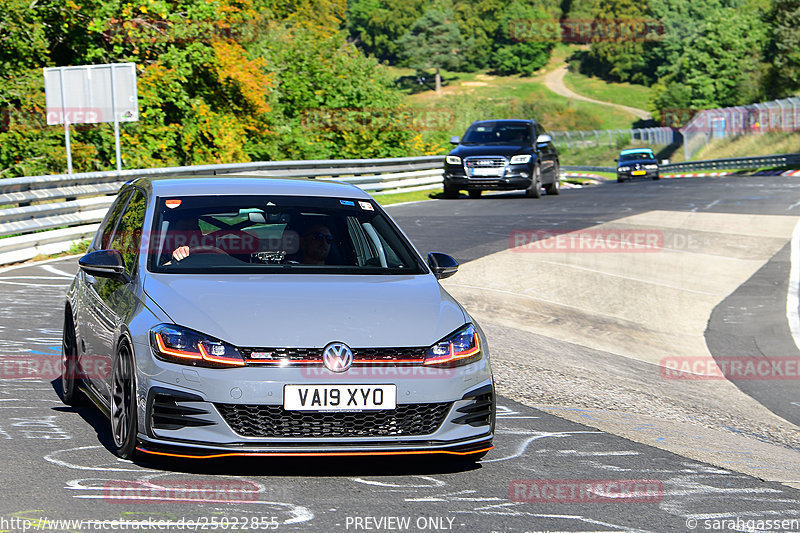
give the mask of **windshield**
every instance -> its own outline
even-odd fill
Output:
[[[510,144],[515,145],[531,143],[531,137],[530,126],[526,123],[488,122],[483,122],[478,124],[473,124],[467,131],[462,139],[462,143],[467,144]]]
[[[625,162],[643,160],[651,160],[655,158],[654,154],[651,152],[637,152],[635,153],[621,154],[619,158],[619,162]]]
[[[268,272],[272,273],[417,274],[427,271],[402,235],[372,201],[334,198],[262,196],[186,196],[158,198],[148,265],[149,271],[165,273],[241,273]]]

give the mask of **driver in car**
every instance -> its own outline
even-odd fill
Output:
[[[300,253],[299,255],[300,263],[310,265],[324,265],[327,258],[330,252],[334,238],[329,228],[323,224],[318,223],[312,225],[305,230],[300,237]],[[172,253],[172,259],[178,262],[184,259],[190,255],[191,250],[189,245],[183,245],[176,248]]]

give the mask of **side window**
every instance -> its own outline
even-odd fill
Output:
[[[126,191],[118,196],[110,208],[98,231],[92,244],[91,251],[108,249],[113,232],[119,220],[120,215],[131,193],[130,191]]]
[[[143,192],[137,189],[133,194],[119,221],[110,244],[110,248],[117,250],[121,253],[124,261],[126,272],[129,274],[133,274],[141,240],[144,219],[146,208],[146,198]]]

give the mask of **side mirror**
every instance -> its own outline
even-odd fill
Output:
[[[537,144],[547,144],[552,142],[552,139],[550,135],[544,134],[542,134],[537,137],[536,143],[537,141]]]
[[[453,275],[458,271],[458,262],[452,257],[444,253],[432,252],[428,254],[428,264],[437,279],[444,279]]]
[[[618,162],[618,159],[616,158],[613,160],[616,162]]]
[[[452,136],[450,139],[450,144],[457,145],[460,143],[460,138],[457,136]]]
[[[79,267],[89,275],[108,278],[120,281],[126,284],[131,281],[131,277],[126,273],[123,258],[119,251],[115,250],[98,250],[100,251],[90,252],[79,259]]]

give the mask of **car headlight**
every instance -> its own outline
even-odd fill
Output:
[[[617,168],[618,172],[626,172],[630,171],[630,167],[628,166],[622,166]]]
[[[469,324],[435,344],[426,351],[424,365],[431,365],[452,367],[465,365],[478,361],[482,356],[482,351],[479,337],[473,325]]]
[[[157,358],[166,361],[180,364],[218,368],[240,367],[246,364],[237,348],[219,340],[176,325],[161,324],[150,330],[150,338],[152,351]]]
[[[658,169],[658,165],[656,164],[647,164],[646,166],[645,164],[645,169],[650,170],[656,170]]]
[[[456,165],[460,165],[461,163],[461,158],[457,156],[453,156],[450,155],[446,156],[446,163],[449,164]]]
[[[516,155],[511,158],[510,163],[511,164],[526,164],[530,161],[531,157],[531,155],[527,154],[523,155]]]

